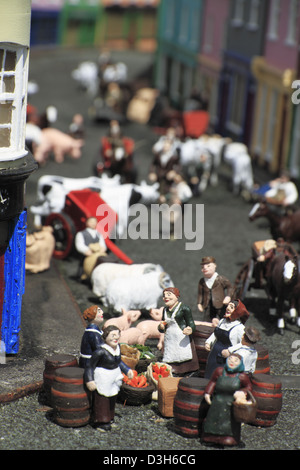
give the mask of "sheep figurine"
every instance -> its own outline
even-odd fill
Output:
[[[151,263],[133,264],[129,265],[125,264],[113,263],[102,263],[95,268],[92,273],[91,278],[92,289],[94,294],[100,298],[105,296],[107,287],[114,279],[121,277],[128,277],[139,276],[151,271],[156,272],[163,272],[163,268],[159,265]]]
[[[125,310],[136,309],[149,309],[156,308],[159,299],[162,295],[164,287],[174,287],[174,285],[168,273],[162,272],[156,272],[154,271],[140,276],[126,277],[119,277],[113,280],[107,287],[105,296],[103,299],[104,306],[112,307],[117,311],[121,311],[123,307]]]

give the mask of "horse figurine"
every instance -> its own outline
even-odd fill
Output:
[[[255,204],[249,214],[249,220],[253,221],[261,217],[266,217],[270,224],[270,230],[273,240],[281,237],[288,242],[300,242],[300,209],[290,214],[285,215],[281,215],[271,208],[270,205],[263,201],[262,201]]]
[[[284,317],[284,302],[288,300],[290,308],[289,312],[292,320],[296,320],[296,315],[300,305],[299,296],[296,295],[300,288],[300,276],[298,272],[298,263],[297,256],[291,259],[284,253],[279,253],[273,258],[271,266],[270,273],[267,279],[267,292],[270,302],[270,314],[272,315],[276,314],[278,319],[277,325],[280,335],[284,333],[285,324]],[[298,317],[298,326],[300,326],[299,319]]]

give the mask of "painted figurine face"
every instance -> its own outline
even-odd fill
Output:
[[[227,362],[228,366],[232,369],[234,369],[239,365],[241,361],[240,358],[234,355],[230,355],[227,360]]]
[[[119,341],[120,335],[120,334],[119,330],[112,330],[108,335],[105,341],[107,345],[113,348],[114,349],[116,349],[117,346]]]
[[[172,308],[177,302],[178,300],[176,296],[173,292],[169,291],[165,291],[163,295],[163,300],[166,305],[168,308]]]
[[[103,310],[99,307],[98,307],[96,315],[94,319],[94,323],[98,324],[102,323],[103,319]]]
[[[234,303],[233,302],[229,302],[226,308],[225,314],[225,318],[230,319],[230,318],[236,307]]]
[[[97,222],[97,218],[93,217],[89,217],[91,218],[88,218],[86,222],[86,226],[87,228],[96,229],[98,221]]]
[[[215,273],[216,269],[216,264],[214,263],[206,263],[208,264],[203,264],[201,269],[205,277],[208,278],[212,277]]]

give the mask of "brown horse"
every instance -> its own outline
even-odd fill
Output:
[[[260,202],[255,204],[249,214],[249,220],[253,221],[258,218],[263,217],[267,218],[270,224],[270,230],[273,240],[281,237],[288,242],[300,242],[300,209],[290,214],[286,215],[279,215],[270,205],[265,202]]]
[[[283,253],[278,253],[271,262],[271,266],[270,273],[267,279],[267,292],[270,302],[270,314],[276,313],[278,320],[277,326],[280,334],[283,334],[285,326],[284,315],[284,305],[285,301],[289,301],[290,313],[292,320],[296,320],[297,309],[299,314],[299,300],[300,278],[298,270],[298,262],[297,257],[291,259]],[[299,317],[298,319],[298,326],[299,324]]]

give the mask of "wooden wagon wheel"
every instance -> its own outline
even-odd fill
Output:
[[[234,293],[235,297],[243,301],[245,297],[249,287],[252,278],[254,267],[255,262],[251,257],[242,267],[239,272],[236,278],[234,286]]]
[[[45,221],[45,225],[49,225],[53,227],[53,233],[55,240],[55,246],[53,254],[53,257],[59,259],[64,259],[70,254],[73,244],[74,238],[76,231],[75,226],[71,218],[63,212],[61,213],[53,213],[48,216]]]

